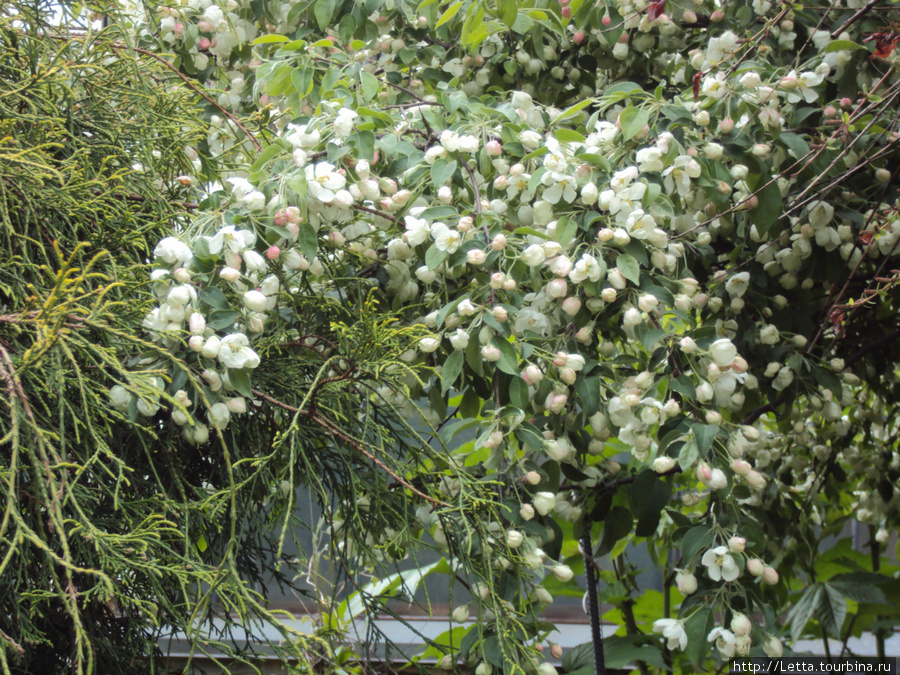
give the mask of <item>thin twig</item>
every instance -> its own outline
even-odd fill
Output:
[[[314,412],[303,410],[280,401],[258,390],[252,390],[253,395],[287,411],[300,414],[309,419],[337,438],[343,441],[368,458],[392,478],[418,496],[429,502],[432,506],[450,508],[451,505],[427,495],[405,480],[372,453],[367,450],[357,441],[332,425],[326,420]]]

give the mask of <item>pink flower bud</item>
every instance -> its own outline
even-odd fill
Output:
[[[530,364],[521,372],[521,376],[529,386],[537,385],[543,378],[543,373],[537,365]]]
[[[840,100],[840,104],[841,108],[846,109],[850,108],[851,107],[853,103],[851,99],[847,97],[845,97]]]
[[[729,550],[733,553],[740,553],[744,551],[746,544],[746,539],[742,537],[734,536],[729,539],[728,544]]]
[[[563,311],[569,316],[575,316],[580,310],[582,302],[578,298],[574,297],[568,297],[563,301],[562,306]]]
[[[735,125],[734,121],[730,118],[724,118],[718,123],[718,128],[721,133],[729,133],[733,130]]]
[[[209,38],[201,38],[198,42],[198,47],[201,51],[205,51],[209,49],[211,44]]]
[[[571,18],[572,12],[571,7],[567,5],[567,6],[562,7],[561,12],[562,17],[566,19],[567,19]]]
[[[604,26],[609,26],[611,23],[611,19],[609,15],[608,14],[603,16],[601,21]]]
[[[752,470],[752,466],[747,462],[743,460],[736,459],[731,462],[731,468],[734,473],[740,476],[746,476]]]
[[[554,365],[561,368],[566,366],[568,360],[566,352],[559,351],[553,361]]]
[[[749,559],[746,566],[748,572],[753,576],[760,577],[764,573],[765,567],[764,563],[758,558]]]
[[[765,584],[769,585],[773,585],[777,584],[779,580],[779,576],[776,570],[772,567],[766,566],[762,574],[762,580]]]
[[[279,256],[281,252],[279,247],[273,245],[267,249],[266,253],[266,257],[270,260],[276,260]]]
[[[574,41],[576,45],[580,45],[584,40],[585,36],[583,32],[583,31],[578,30],[580,31],[576,31],[573,37],[573,41]]]
[[[287,216],[285,212],[280,210],[273,216],[273,224],[279,227],[283,227],[287,224],[288,220]]]
[[[211,32],[213,28],[211,24],[205,20],[201,20],[197,25],[198,29],[202,32]],[[207,45],[204,49],[209,49],[209,42],[207,39]]]
[[[502,152],[502,146],[499,141],[495,140],[489,140],[485,145],[485,150],[489,156],[499,156]]]
[[[555,299],[565,297],[568,291],[567,282],[563,279],[555,279],[546,284],[546,291],[548,296]]]
[[[559,644],[554,644],[551,648],[551,655],[555,658],[561,658],[563,654],[563,649]]]
[[[722,22],[725,18],[725,13],[721,10],[716,10],[710,17],[710,21],[713,23],[718,23]]]

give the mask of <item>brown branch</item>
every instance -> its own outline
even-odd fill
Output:
[[[368,458],[396,481],[415,494],[429,502],[432,506],[450,508],[449,504],[434,498],[422,492],[401,477],[373,454],[367,450],[357,441],[332,425],[326,420],[314,412],[300,409],[284,403],[256,389],[252,390],[253,395],[287,411],[300,414],[309,419]]]
[[[892,341],[900,337],[900,327],[898,329],[884,336],[879,339],[860,348],[845,360],[845,368],[849,368],[855,362],[867,354],[878,349]]]
[[[785,395],[781,394],[772,402],[759,407],[750,412],[741,423],[743,425],[749,425],[756,421],[759,417],[768,412],[774,411],[777,407],[783,403],[785,399]]]
[[[375,209],[363,206],[357,205],[351,205],[352,208],[356,210],[366,212],[384,218],[393,222],[399,225],[401,220],[385,212]]]
[[[831,34],[832,39],[837,38],[840,34],[865,15],[875,8],[875,7],[880,0],[870,0],[870,2],[860,9]]]
[[[0,630],[0,638],[2,638],[10,643],[15,651],[22,656],[25,653],[23,647],[17,643],[14,639],[5,633],[4,631]]]

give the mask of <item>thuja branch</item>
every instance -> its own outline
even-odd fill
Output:
[[[441,506],[449,509],[451,505],[425,494],[399,475],[369,451],[359,442],[343,432],[328,421],[316,413],[308,410],[303,410],[280,401],[258,390],[253,389],[253,395],[289,412],[302,415],[327,431],[333,436],[355,449],[374,463],[383,471],[400,484],[435,507]]]

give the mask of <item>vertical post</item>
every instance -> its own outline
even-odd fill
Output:
[[[880,566],[881,550],[880,543],[876,540],[875,535],[876,529],[871,525],[869,526],[871,559],[872,565],[872,570],[876,573],[880,572]],[[876,653],[879,658],[885,658],[886,651],[885,648],[885,637],[883,629],[880,628],[875,631],[876,643]],[[885,617],[879,616],[875,620],[880,620]]]
[[[588,602],[596,675],[606,675],[602,633],[600,622],[600,614],[598,600],[598,579],[594,565],[592,535],[591,536],[592,523],[589,516],[585,516],[583,523],[583,531],[581,541],[582,553],[585,559],[585,568]]]

